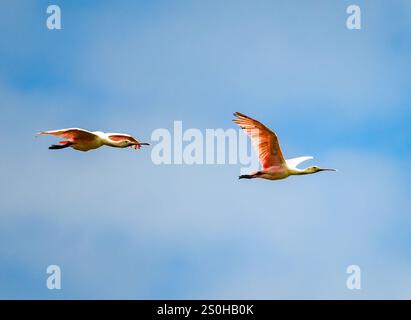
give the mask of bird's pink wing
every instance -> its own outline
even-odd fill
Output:
[[[72,142],[78,140],[88,141],[89,140],[93,140],[98,136],[93,133],[89,131],[83,129],[75,128],[67,128],[69,129],[64,129],[56,130],[41,132],[38,134],[44,135],[48,134],[49,135],[54,135],[62,138],[67,139]]]
[[[136,139],[128,135],[114,134],[116,135],[110,135],[108,136],[111,140],[116,141],[120,141],[127,140],[131,142],[138,143],[139,143]]]
[[[120,141],[127,140],[131,142],[136,143],[131,147],[139,150],[141,146],[139,141],[138,141],[133,137],[128,135],[116,134],[110,134],[108,135],[109,139],[110,139],[114,141]]]
[[[249,135],[258,153],[260,163],[264,169],[275,166],[283,166],[285,163],[279,144],[278,139],[275,133],[271,130],[258,121],[238,112],[233,115],[238,119],[232,120],[240,126],[247,135]]]

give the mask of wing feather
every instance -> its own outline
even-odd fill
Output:
[[[91,140],[98,138],[98,135],[95,134],[87,130],[82,129],[78,128],[66,128],[68,129],[63,129],[48,131],[41,132],[38,134],[43,135],[52,135],[67,139],[71,141],[80,140],[86,141]]]
[[[125,134],[107,134],[108,138],[114,141],[120,141],[127,140],[131,142],[138,143],[140,142],[133,137],[129,135]]]
[[[237,112],[233,114],[237,119],[233,120],[233,122],[237,123],[243,130],[251,139],[258,153],[259,159],[263,169],[268,168],[274,166],[281,166],[285,165],[285,161],[281,150],[277,136],[275,133],[260,122],[245,115],[241,113]]]

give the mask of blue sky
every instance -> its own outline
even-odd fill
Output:
[[[0,177],[0,298],[86,298],[167,299],[225,298],[296,299],[341,298],[346,299],[383,298],[411,299],[411,211],[409,162],[411,158],[410,108],[411,6],[408,1],[354,1],[362,8],[362,31],[350,31],[345,28],[346,8],[352,1],[234,1],[57,1],[2,1],[0,5],[0,91],[1,101],[0,133],[2,138]],[[313,154],[316,164],[338,168],[339,172],[292,178],[282,181],[237,181],[240,165],[190,166],[157,166],[151,163],[150,148],[138,151],[104,148],[86,153],[64,150],[55,153],[46,149],[53,139],[34,139],[34,132],[74,126],[103,131],[128,132],[146,141],[156,128],[172,128],[174,120],[182,120],[185,128],[235,128],[231,121],[233,111],[240,111],[264,122],[278,133],[286,158]],[[46,29],[46,7],[51,3],[61,5],[63,30],[53,31]],[[352,291],[345,287],[347,265],[360,265],[362,272],[362,290]],[[46,268],[55,263],[62,269],[62,290],[46,289]]]

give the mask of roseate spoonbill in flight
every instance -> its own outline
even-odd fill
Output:
[[[274,132],[258,121],[238,112],[234,113],[234,115],[237,119],[234,120],[252,140],[254,147],[258,150],[259,161],[262,167],[262,170],[245,175],[239,176],[239,179],[246,179],[261,178],[271,180],[285,179],[291,175],[298,175],[311,174],[323,171],[336,171],[336,169],[320,168],[317,166],[313,166],[302,169],[297,168],[297,165],[305,161],[313,159],[311,156],[306,156],[285,160],[280,147],[277,136]]]
[[[123,148],[130,147],[138,149],[143,145],[150,145],[147,143],[141,143],[133,137],[127,134],[119,133],[106,133],[99,131],[90,131],[78,128],[70,128],[64,129],[41,132],[37,134],[42,135],[54,135],[66,140],[59,141],[59,145],[51,145],[48,149],[61,149],[69,147],[81,151],[86,151],[98,148],[104,145],[112,147]]]

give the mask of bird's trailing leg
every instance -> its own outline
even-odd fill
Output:
[[[252,179],[257,177],[263,173],[259,171],[259,172],[254,173],[254,174],[245,175],[241,175],[240,174],[239,179]]]
[[[62,141],[61,140],[60,145],[52,145],[48,148],[51,150],[63,149],[71,146],[72,144],[73,146],[73,142],[67,141]]]
[[[239,179],[251,179],[255,177],[252,175],[241,175],[240,174]]]

